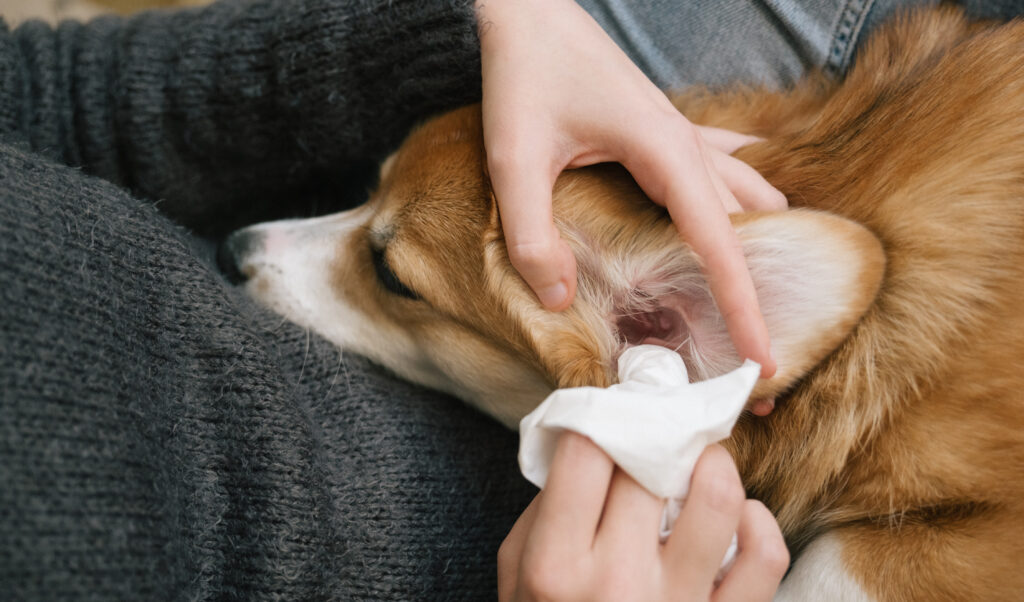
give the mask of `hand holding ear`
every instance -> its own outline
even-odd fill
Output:
[[[760,362],[764,378],[776,372],[766,328],[740,246],[727,214],[734,211],[784,209],[786,198],[748,166],[728,154],[757,139],[721,129],[694,126],[674,108],[669,100],[626,56],[587,13],[570,0],[477,0],[482,54],[484,136],[490,174],[512,263],[548,309],[559,310],[569,307],[576,293],[576,261],[553,224],[551,198],[554,182],[561,170],[609,161],[621,162],[653,201],[666,207],[683,237],[704,262],[709,283],[739,356]]]

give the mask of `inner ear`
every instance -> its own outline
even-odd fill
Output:
[[[695,259],[687,262],[684,257],[670,274],[663,273],[658,279],[648,279],[616,302],[612,314],[613,327],[619,343],[618,354],[630,347],[645,344],[659,345],[676,351],[682,358],[692,381],[704,380],[732,370],[741,364],[728,337],[724,322],[703,279]]]
[[[684,344],[689,334],[689,330],[680,310],[674,307],[664,299],[652,301],[636,307],[625,308],[615,316],[615,327],[624,344],[631,346],[648,344],[676,348]]]
[[[862,226],[829,214],[800,209],[781,213],[740,215],[732,219],[744,251],[779,369],[773,378],[759,383],[754,396],[777,395],[794,384],[845,340],[874,300],[884,273],[884,255],[879,241]],[[677,351],[686,364],[691,380],[704,380],[732,370],[741,364],[694,254],[684,247],[660,248],[653,252],[649,250],[620,258],[621,264],[606,276],[625,292],[618,294],[607,317],[619,343],[613,359],[628,347],[643,344],[657,344]]]

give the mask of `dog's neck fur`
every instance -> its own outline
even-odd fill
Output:
[[[912,466],[892,467],[886,456],[907,458],[906,450],[897,450],[899,436],[906,436],[903,412],[926,413],[915,422],[928,425],[947,409],[970,400],[1015,398],[996,383],[978,383],[967,371],[978,358],[1022,357],[1015,300],[1024,261],[1024,205],[1020,198],[1024,168],[1024,79],[1019,76],[1020,60],[987,62],[985,78],[968,77],[975,59],[968,44],[957,46],[976,27],[938,12],[928,19],[909,20],[874,39],[857,60],[871,69],[853,69],[844,86],[833,94],[828,84],[813,81],[791,93],[754,98],[746,92],[716,97],[714,108],[700,95],[677,99],[677,105],[696,120],[747,131],[769,139],[737,154],[786,194],[794,207],[807,203],[866,225],[882,242],[890,261],[878,298],[851,336],[789,395],[778,412],[762,420],[742,420],[729,444],[751,491],[772,506],[784,530],[799,544],[830,521],[863,518],[821,508],[843,506],[841,497],[854,495],[849,479],[859,477],[918,484],[898,493],[865,485],[862,491],[889,497],[893,510],[938,503],[949,488],[930,486]],[[970,99],[970,112],[939,111],[934,118],[907,120],[906,116],[931,104],[933,87],[916,85],[924,78],[947,82],[946,97]],[[921,441],[914,453],[922,457],[940,454],[934,439]],[[865,466],[886,466],[893,471],[859,475],[854,467],[860,457]],[[927,149],[931,164],[926,171],[915,172],[921,149]],[[1002,432],[989,435],[1013,448],[1014,434]],[[1020,57],[1020,43],[1002,49],[1006,56]],[[978,413],[964,407],[961,429]],[[932,43],[931,53],[904,48]],[[948,440],[950,429],[934,424],[934,430]],[[978,418],[977,433],[988,430]],[[1019,424],[1019,413],[1006,424]]]

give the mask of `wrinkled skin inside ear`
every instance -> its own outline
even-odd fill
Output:
[[[655,229],[637,229],[635,237],[608,237],[593,220],[566,227],[565,232],[580,260],[581,272],[578,299],[573,308],[575,321],[566,319],[562,326],[577,334],[552,335],[538,341],[537,352],[560,386],[603,385],[614,382],[616,359],[628,347],[641,344],[656,344],[675,349],[685,361],[692,380],[704,380],[736,368],[741,364],[694,254],[680,242],[671,223],[662,223]],[[735,215],[733,220],[744,250],[771,338],[779,370],[773,378],[759,382],[751,398],[772,397],[787,390],[842,343],[874,300],[884,274],[885,260],[880,241],[863,227],[834,215],[807,210],[794,210],[789,212]],[[610,245],[595,249],[597,240]],[[599,230],[578,230],[579,224]],[[603,374],[595,365],[606,366]]]

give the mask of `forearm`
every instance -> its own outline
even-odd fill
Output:
[[[467,0],[406,1],[264,0],[221,2],[199,10],[145,13],[130,19],[106,18],[85,24],[65,23],[56,29],[34,22],[0,34],[0,130],[28,141],[33,148],[133,189],[138,195],[161,200],[161,209],[195,227],[219,209],[284,194],[315,172],[358,158],[379,156],[395,145],[413,123],[433,113],[479,98],[479,54],[473,5]]]

